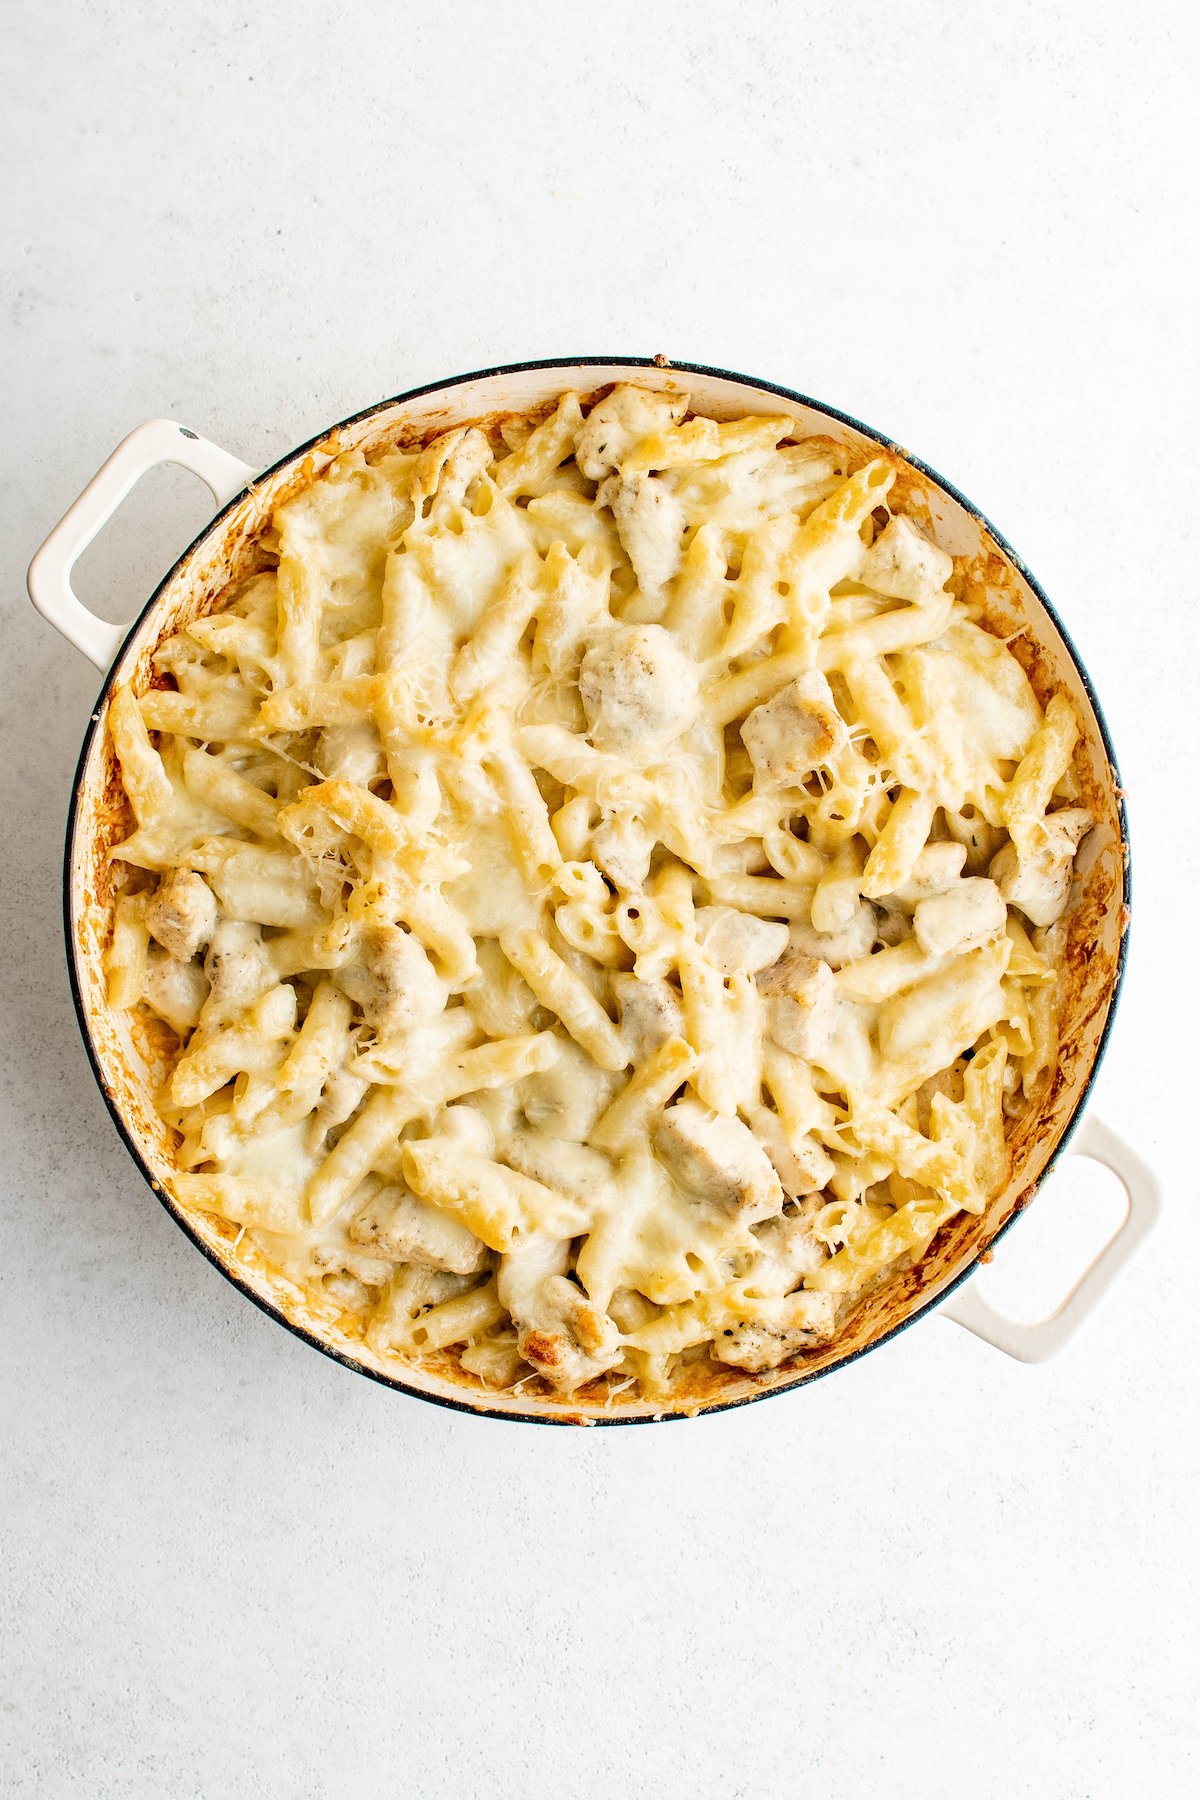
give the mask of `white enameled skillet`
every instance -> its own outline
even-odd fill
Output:
[[[934,1308],[1016,1357],[1037,1361],[1056,1351],[1095,1305],[1154,1222],[1158,1207],[1157,1181],[1139,1157],[1084,1109],[1112,1022],[1124,968],[1131,893],[1125,807],[1103,714],[1072,642],[1035,579],[981,513],[941,477],[885,437],[832,408],[775,384],[720,370],[639,358],[578,358],[528,363],[457,376],[384,401],[332,427],[262,472],[170,420],[144,423],[121,443],[38,551],[29,570],[29,592],[39,612],[106,674],[82,749],[70,810],[64,880],[67,950],[80,1026],[95,1074],[126,1147],[159,1198],[199,1249],[264,1310],[324,1352],[404,1393],[498,1418],[559,1422],[627,1423],[682,1416],[736,1405],[806,1383],[881,1345]],[[483,1391],[445,1355],[400,1367],[380,1362],[328,1312],[252,1259],[229,1226],[181,1204],[173,1195],[169,1134],[151,1104],[155,1078],[123,1017],[108,1007],[101,963],[113,900],[106,856],[119,828],[121,796],[104,723],[114,683],[144,680],[158,641],[215,604],[230,580],[253,567],[258,538],[274,507],[346,450],[425,439],[454,424],[543,406],[569,386],[590,394],[622,379],[689,394],[694,410],[723,419],[750,413],[791,414],[799,436],[822,432],[869,454],[881,449],[899,462],[906,503],[956,556],[967,557],[999,628],[1022,628],[1023,659],[1036,686],[1065,688],[1082,723],[1085,797],[1100,821],[1085,843],[1073,902],[1061,1063],[1046,1098],[1014,1139],[1012,1179],[982,1219],[962,1214],[943,1230],[926,1260],[864,1303],[836,1343],[759,1377],[728,1369],[669,1405],[620,1395],[601,1405],[528,1392],[500,1395]],[[1106,1164],[1121,1181],[1130,1202],[1123,1223],[1052,1317],[1031,1326],[1000,1317],[967,1282],[978,1261],[1038,1193],[1055,1163],[1068,1151]],[[162,462],[182,465],[208,484],[218,510],[128,627],[111,626],[87,611],[70,586],[74,562],[142,475]]]

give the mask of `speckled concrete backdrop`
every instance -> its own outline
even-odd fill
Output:
[[[1195,10],[1178,4],[674,4],[405,6],[13,3],[5,23],[15,84],[0,120],[6,183],[3,480],[3,903],[4,1663],[0,1790],[7,1796],[232,1796],[745,1797],[1055,1800],[1195,1792],[1197,1380],[1194,1118],[1197,456]],[[259,1316],[192,1252],[134,1175],[94,1091],[69,1008],[58,917],[60,841],[74,758],[98,679],[24,604],[23,567],[45,530],[131,423],[164,411],[258,460],[381,395],[458,369],[530,355],[659,351],[781,378],[873,421],[947,472],[1011,535],[1068,619],[1109,707],[1130,793],[1139,866],[1134,973],[1096,1104],[1164,1173],[1172,1206],[1158,1242],[1082,1338],[1051,1367],[1020,1368],[937,1320],[817,1389],[727,1418],[651,1431],[577,1434],[488,1426],[400,1400],[323,1361]],[[114,618],[132,612],[204,507],[186,478],[159,478],[86,562],[80,581]],[[1113,1195],[1077,1178],[1009,1240],[988,1279],[1016,1301],[1071,1263],[1071,1223],[1102,1230]]]

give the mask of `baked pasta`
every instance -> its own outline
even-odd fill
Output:
[[[132,817],[107,964],[111,1005],[153,1015],[170,1051],[158,1108],[176,1134],[177,1196],[242,1228],[269,1267],[337,1313],[386,1368],[449,1351],[482,1388],[663,1394],[697,1361],[764,1372],[833,1339],[864,1294],[921,1258],[953,1214],[983,1211],[1007,1178],[1006,1133],[1054,1068],[1064,915],[1077,847],[1092,824],[1073,765],[1078,723],[1063,694],[1040,702],[1014,653],[970,602],[951,558],[896,500],[898,464],[818,437],[797,441],[789,417],[690,417],[685,398],[620,385],[588,405],[566,392],[550,415],[455,428],[420,449],[347,454],[274,512],[257,573],[156,649],[147,691],[116,690],[108,723]]]

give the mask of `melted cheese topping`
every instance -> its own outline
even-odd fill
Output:
[[[1086,827],[1071,762],[1079,728],[1061,695],[1044,712],[1014,656],[959,600],[952,559],[888,503],[896,470],[883,457],[855,469],[832,440],[791,441],[789,418],[689,419],[683,399],[620,386],[589,411],[567,393],[549,418],[450,431],[419,454],[346,455],[273,518],[276,564],[158,649],[154,689],[114,695],[109,724],[137,828],[113,856],[135,872],[117,905],[109,964],[113,1005],[150,1007],[180,1036],[161,1110],[178,1132],[179,1197],[239,1223],[274,1268],[356,1316],[377,1357],[399,1360],[452,1346],[485,1383],[541,1379],[562,1392],[631,1380],[660,1396],[685,1355],[759,1371],[829,1339],[867,1285],[923,1252],[955,1210],[983,1208],[1005,1178],[1004,1129],[1054,1063],[1054,988],[1072,856]]]

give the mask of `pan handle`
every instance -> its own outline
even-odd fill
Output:
[[[1161,1207],[1161,1189],[1157,1178],[1143,1160],[1098,1118],[1087,1117],[1067,1151],[1108,1166],[1125,1189],[1129,1206],[1121,1223],[1050,1318],[1030,1323],[1015,1321],[993,1309],[970,1282],[957,1291],[940,1310],[941,1314],[1014,1358],[1029,1363],[1045,1361],[1063,1348],[1111,1287],[1157,1221]]]
[[[142,476],[161,463],[177,464],[199,477],[209,488],[219,508],[245,489],[259,471],[175,421],[155,418],[139,426],[119,444],[46,539],[31,561],[27,578],[28,592],[37,611],[101,670],[109,668],[130,626],[109,624],[89,611],[74,592],[70,578],[77,560]]]

